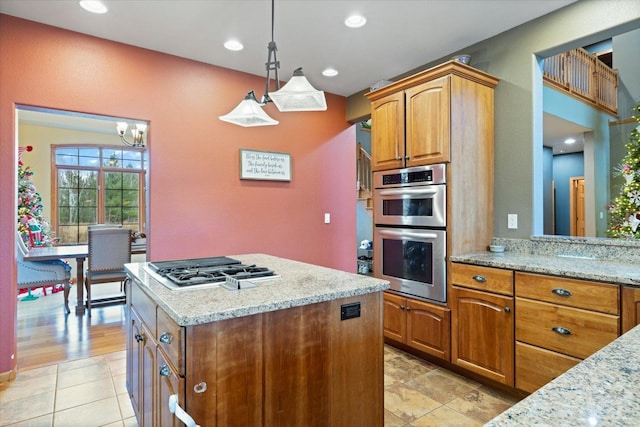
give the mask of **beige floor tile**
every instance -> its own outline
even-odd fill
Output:
[[[17,379],[26,379],[40,377],[48,375],[52,375],[57,374],[57,365],[54,364],[52,365],[36,368],[25,370],[18,370]]]
[[[384,364],[384,370],[386,375],[401,383],[409,381],[435,369],[435,366],[427,362],[420,361],[415,359],[400,355],[396,356],[396,357],[388,359]]]
[[[128,418],[123,421],[124,427],[138,427],[138,425],[137,421],[135,417],[131,417],[133,418]]]
[[[58,383],[57,388],[59,389],[94,381],[96,380],[110,377],[110,371],[107,363],[103,360],[101,363],[93,364],[86,366],[77,368],[72,370],[68,370],[58,373]]]
[[[110,398],[98,401],[56,412],[54,415],[54,427],[68,427],[72,426],[93,427],[97,427],[120,421],[121,419],[118,403],[115,396]]]
[[[485,385],[482,385],[477,389],[508,404],[512,406],[519,402],[522,399],[520,398],[505,392],[501,390],[492,388]]]
[[[102,379],[57,390],[56,396],[55,411],[59,411],[92,402],[97,401],[116,396],[113,384],[111,378],[104,378]]]
[[[53,413],[51,413],[40,417],[34,418],[13,424],[10,425],[10,427],[53,427]]]
[[[129,395],[126,393],[117,395],[119,406],[120,406],[121,416],[122,419],[125,419],[136,416],[135,415],[133,408]]]
[[[391,412],[389,410],[385,409],[384,414],[384,427],[404,427],[407,425],[404,420],[397,416]]]
[[[102,426],[100,427],[123,427],[123,421],[119,421],[112,423]]]
[[[33,395],[27,397],[10,401],[0,405],[0,425],[4,426],[42,416],[53,412],[55,391],[51,391]]]
[[[399,384],[386,388],[384,394],[384,407],[389,411],[406,422],[412,422],[440,406],[440,403],[402,384]]]
[[[104,355],[106,361],[107,360],[108,361],[122,359],[126,359],[126,350],[122,350],[122,351],[115,352]]]
[[[512,406],[499,399],[488,394],[478,389],[474,389],[463,396],[448,403],[447,406],[461,413],[467,417],[480,422],[485,423]]]
[[[10,402],[11,401],[29,397],[46,392],[55,390],[57,376],[56,373],[32,378],[27,378],[19,376],[13,381],[2,384],[6,384],[0,389],[0,403]]]
[[[426,374],[409,381],[406,385],[413,388],[439,402],[445,404],[455,399],[463,396],[470,391],[478,387],[477,383],[462,381],[455,375],[441,369],[436,369]]]
[[[105,362],[105,356],[99,356],[89,357],[59,364],[58,367],[58,372],[67,371],[103,363]]]
[[[126,374],[121,374],[123,375],[112,376],[112,378],[116,394],[119,395],[119,394],[128,393],[128,391],[126,387]]]
[[[442,406],[429,413],[411,423],[411,427],[477,427],[482,426],[482,423],[470,419],[446,406]]]
[[[126,373],[126,360],[125,358],[122,358],[118,359],[108,360],[107,362],[109,366],[110,370],[112,376],[121,375]]]

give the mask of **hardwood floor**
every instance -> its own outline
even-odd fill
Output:
[[[71,314],[64,314],[62,292],[54,294],[48,292],[48,296],[43,296],[33,301],[18,301],[17,327],[18,365],[19,371],[79,359],[125,350],[125,314],[123,305],[94,308],[91,316],[76,316],[73,310]],[[96,286],[93,291],[94,298],[119,292],[119,283]],[[70,306],[75,306],[75,289],[71,289]]]

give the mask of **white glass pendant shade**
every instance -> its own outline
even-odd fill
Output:
[[[325,111],[327,108],[324,92],[316,89],[310,84],[304,75],[300,67],[294,71],[292,78],[279,90],[269,93],[269,96],[280,112],[305,111]]]
[[[239,105],[229,113],[219,117],[220,120],[244,127],[262,126],[273,125],[277,125],[279,122],[273,119],[263,110],[261,105],[256,100],[254,92],[250,91]]]

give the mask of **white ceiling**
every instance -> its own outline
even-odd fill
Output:
[[[553,154],[563,154],[577,152],[582,152],[584,149],[584,133],[593,130],[550,114],[545,113],[543,119],[543,136],[544,146],[553,148]],[[564,143],[567,138],[575,139],[575,143],[569,145]]]
[[[349,96],[383,80],[388,80],[569,4],[576,0],[275,0],[275,37],[281,69],[280,79],[285,81],[289,79],[294,68],[302,66],[310,82],[318,88],[338,95]],[[265,0],[103,0],[110,10],[106,15],[91,14],[79,7],[77,0],[0,0],[0,13],[11,15],[95,36],[257,75],[266,76],[267,44],[271,39],[271,1]],[[359,29],[348,29],[343,22],[352,13],[362,13],[367,19],[367,25]],[[229,38],[235,38],[245,45],[244,51],[232,52],[224,49],[223,44]],[[323,77],[321,71],[331,66],[340,72],[335,78]]]

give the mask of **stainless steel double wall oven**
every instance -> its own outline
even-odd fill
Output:
[[[446,164],[433,165],[375,172],[373,176],[374,182],[374,276],[391,281],[391,290],[443,304],[447,301],[446,288]]]

